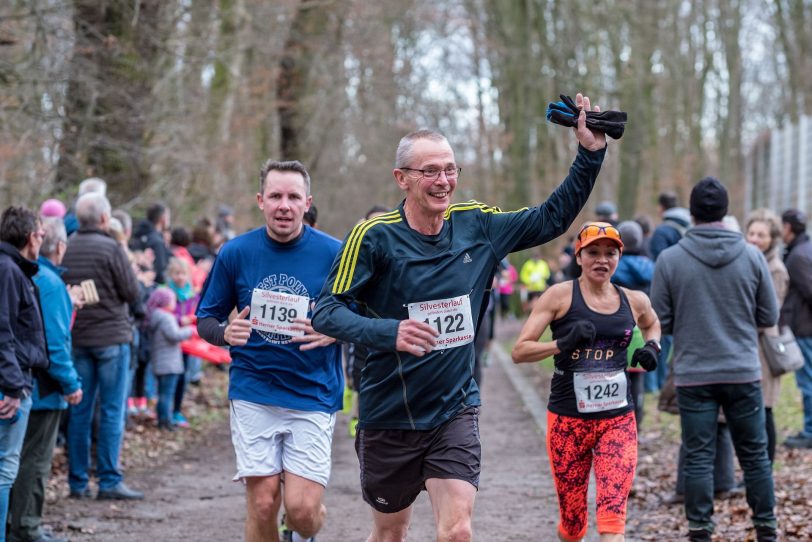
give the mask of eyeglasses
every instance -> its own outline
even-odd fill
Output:
[[[582,241],[588,238],[598,236],[602,233],[611,239],[621,240],[621,236],[618,230],[613,226],[609,224],[603,225],[593,224],[586,224],[578,234],[578,239]]]
[[[419,169],[403,167],[398,168],[398,169],[410,171],[420,172],[423,178],[430,181],[434,181],[438,179],[441,173],[445,173],[447,179],[455,179],[460,175],[462,167],[450,167],[443,169],[430,168],[426,169]]]

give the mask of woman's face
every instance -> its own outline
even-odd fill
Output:
[[[771,239],[769,226],[766,222],[760,221],[754,221],[748,228],[746,235],[746,241],[755,246],[764,253],[770,249],[771,243]]]
[[[620,256],[620,250],[617,244],[613,241],[609,239],[599,239],[582,249],[577,256],[577,261],[582,268],[583,275],[588,279],[597,282],[608,282],[616,270]]]

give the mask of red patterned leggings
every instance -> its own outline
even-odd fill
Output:
[[[637,435],[634,413],[630,412],[616,417],[605,419],[583,419],[558,415],[548,411],[547,449],[559,501],[560,513],[559,532],[565,540],[580,540],[585,536],[587,529],[587,493],[590,471],[594,467],[597,484],[597,501],[596,506],[597,526],[599,533],[624,533],[625,527],[627,499],[631,488],[637,461]]]

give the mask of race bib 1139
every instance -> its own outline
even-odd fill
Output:
[[[295,318],[307,318],[309,301],[308,297],[257,288],[252,293],[250,316],[251,328],[261,331],[291,336],[303,336],[305,331],[293,328]]]

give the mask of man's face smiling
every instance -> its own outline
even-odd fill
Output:
[[[263,193],[257,193],[257,202],[265,217],[267,234],[277,242],[287,242],[296,238],[301,233],[303,216],[310,206],[313,197],[307,195],[304,179],[300,173],[293,171],[285,171],[271,170],[266,177]]]
[[[407,194],[407,203],[415,212],[427,216],[443,214],[450,204],[458,179],[448,179],[445,173],[441,173],[437,179],[430,181],[424,178],[421,172],[408,169],[396,169],[395,174],[398,184]],[[409,168],[425,170],[442,170],[450,168],[456,168],[454,153],[447,141],[437,141],[426,139],[418,139],[412,144],[412,159]]]

